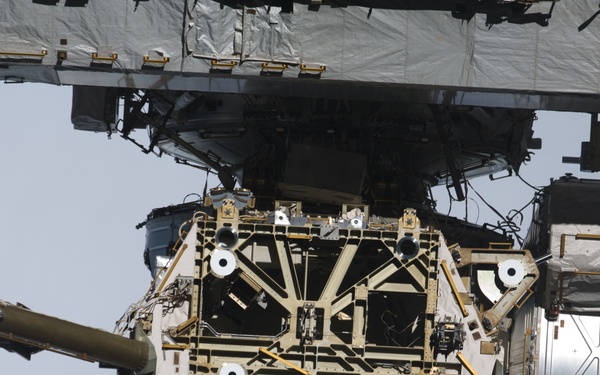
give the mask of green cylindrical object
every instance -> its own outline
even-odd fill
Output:
[[[0,332],[10,335],[9,340],[30,342],[37,346],[62,351],[83,358],[113,365],[135,371],[140,371],[145,368],[149,361],[150,353],[149,343],[127,338],[94,328],[84,326],[56,318],[33,312],[23,308],[0,302]]]

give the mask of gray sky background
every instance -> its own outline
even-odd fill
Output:
[[[181,202],[188,193],[202,193],[205,173],[175,163],[171,157],[160,158],[144,154],[135,146],[115,135],[109,141],[105,134],[74,131],[70,122],[71,88],[29,84],[0,85],[0,118],[3,133],[0,139],[0,298],[12,303],[21,302],[35,311],[110,331],[126,308],[144,294],[150,283],[150,276],[142,261],[145,230],[136,230],[135,225],[144,220],[151,209]],[[538,113],[539,120],[534,124],[535,136],[543,138],[543,149],[537,151],[529,165],[523,166],[520,174],[533,185],[547,185],[551,177],[557,178],[569,171],[579,177],[591,178],[595,175],[579,173],[578,166],[561,164],[562,155],[579,156],[580,142],[589,138],[589,114]],[[51,353],[39,352],[29,361],[0,349],[0,373],[26,375],[52,374],[73,375],[115,374],[114,370],[98,369],[97,364],[80,361]],[[492,182],[484,177],[472,181],[473,187],[504,214],[527,203],[534,191],[515,177]],[[497,217],[482,203],[469,200],[469,221],[496,223]],[[442,187],[434,190],[440,213],[448,210],[446,190]],[[465,218],[465,205],[454,203],[451,215]],[[523,227],[527,228],[531,211],[528,207]],[[479,201],[471,191],[469,197]]]

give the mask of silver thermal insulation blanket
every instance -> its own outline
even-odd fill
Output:
[[[572,224],[556,224],[551,226],[550,233],[549,249],[553,257],[551,261],[547,262],[546,279],[543,287],[546,301],[550,302],[556,299],[562,304],[562,309],[568,312],[577,313],[600,313],[600,307],[600,257],[600,238],[594,239],[576,238],[576,234],[588,234],[596,235],[600,234],[600,225]],[[565,234],[564,247],[561,253],[561,236]]]
[[[457,17],[449,1],[377,1],[373,7],[355,5],[369,2],[349,1],[347,6],[322,5],[314,8],[300,2],[256,2],[240,7],[237,2],[205,0],[175,2],[106,0],[98,1],[0,0],[0,62],[7,68],[0,71],[4,79],[37,81],[50,83],[223,92],[310,96],[351,94],[355,97],[390,99],[391,90],[405,90],[396,99],[438,103],[579,110],[595,108],[600,88],[600,19],[583,26],[598,10],[598,0],[564,0],[556,3],[550,15],[551,2],[534,3],[524,14],[504,16],[508,5],[493,12],[481,10],[470,17]]]

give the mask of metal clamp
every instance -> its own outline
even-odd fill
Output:
[[[167,57],[163,57],[165,58],[159,60],[157,59],[152,59],[148,56],[144,56],[143,60],[145,64],[153,64],[151,63],[158,64],[165,64],[169,62],[171,58]]]
[[[0,55],[9,55],[13,56],[30,57],[37,57],[42,58],[47,55],[47,50],[43,50],[39,53],[24,52],[20,52],[0,51]]]
[[[96,53],[92,53],[92,59],[94,60],[109,61],[113,62],[113,61],[117,60],[118,55],[115,53],[114,53],[109,56],[98,56],[98,54]]]

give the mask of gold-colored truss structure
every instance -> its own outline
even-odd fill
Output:
[[[430,344],[437,300],[437,278],[439,234],[421,230],[414,210],[407,210],[393,230],[382,230],[342,228],[320,221],[320,225],[305,224],[301,226],[240,222],[234,200],[224,200],[216,205],[219,214],[216,221],[198,221],[195,282],[190,315],[199,317],[199,322],[192,329],[176,337],[176,341],[190,347],[190,371],[194,373],[220,372],[226,370],[230,373],[275,374],[289,373],[290,369],[303,373],[352,374],[364,373],[381,374],[398,374],[422,372],[433,367],[434,353]]]

